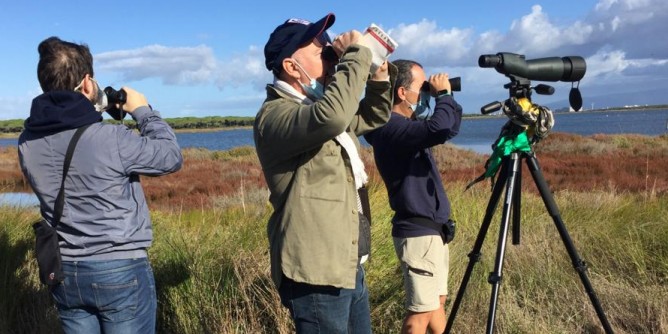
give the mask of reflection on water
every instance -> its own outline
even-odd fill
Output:
[[[28,207],[35,207],[39,206],[39,202],[36,196],[32,193],[0,193],[0,206]]]

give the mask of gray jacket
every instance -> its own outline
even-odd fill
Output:
[[[152,227],[148,208],[138,175],[164,175],[179,170],[182,164],[182,155],[174,133],[166,122],[161,119],[158,113],[147,107],[140,107],[132,115],[138,126],[140,134],[124,126],[94,122],[82,135],[75,150],[65,184],[65,203],[61,221],[57,228],[59,233],[62,258],[66,261],[105,260],[146,257],[146,250],[152,243]],[[60,188],[64,158],[68,143],[76,130],[72,129],[47,134],[30,131],[28,126],[19,139],[19,157],[22,170],[40,201],[41,215],[52,224],[56,196]]]

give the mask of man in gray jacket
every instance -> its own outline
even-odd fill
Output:
[[[178,171],[182,164],[182,156],[173,131],[148,104],[145,97],[131,88],[122,87],[127,94],[127,101],[123,107],[137,122],[139,133],[124,126],[101,123],[101,113],[106,107],[106,96],[94,79],[92,56],[87,46],[63,41],[56,37],[50,37],[39,44],[38,79],[44,93],[33,100],[29,118],[25,122],[25,129],[19,139],[19,157],[22,170],[39,200],[42,218],[53,225],[56,198],[60,188],[65,155],[69,142],[77,128],[89,125],[77,144],[64,185],[65,203],[57,230],[65,280],[51,289],[65,333],[154,333],[157,301],[152,270],[147,258],[147,249],[152,243],[152,230],[149,212],[138,175],[162,175]]]

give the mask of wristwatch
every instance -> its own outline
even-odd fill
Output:
[[[451,95],[451,93],[446,89],[442,89],[444,90],[441,90],[436,93],[436,97],[447,96],[447,95]]]

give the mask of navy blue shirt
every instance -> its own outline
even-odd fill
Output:
[[[461,121],[462,109],[451,96],[437,97],[433,116],[427,120],[409,119],[400,114],[393,112],[387,124],[365,135],[365,139],[372,145],[376,164],[387,188],[390,205],[394,211],[392,237],[414,237],[428,235],[438,235],[439,231],[408,222],[406,219],[414,217],[428,218],[435,222],[443,224],[450,218],[450,204],[444,188],[437,165],[432,156],[431,148],[452,138],[459,132]]]

